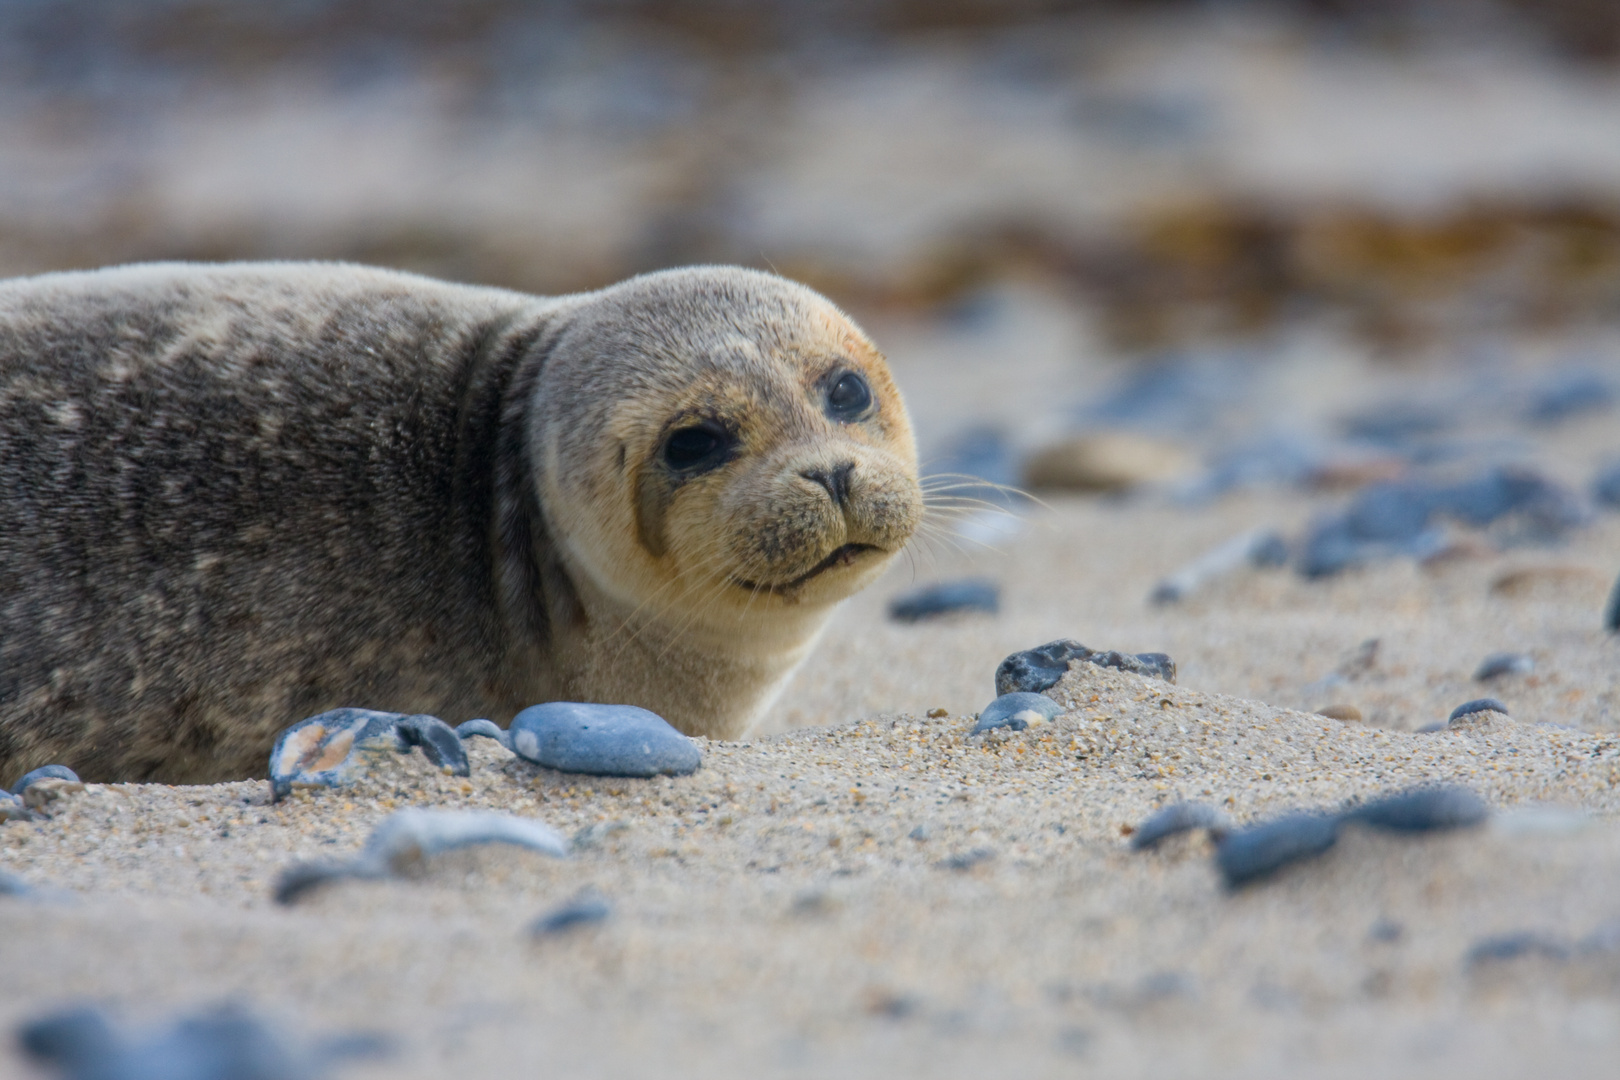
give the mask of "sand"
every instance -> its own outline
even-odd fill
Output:
[[[848,606],[772,721],[781,728],[809,709],[846,722],[703,746],[704,768],[688,779],[608,780],[555,774],[475,739],[470,779],[438,775],[416,754],[351,790],[302,793],[273,806],[264,781],[201,787],[92,785],[53,804],[49,821],[0,826],[0,866],[47,890],[36,899],[0,898],[0,1027],[88,998],[137,1028],[227,999],[248,1004],[298,1039],[364,1028],[393,1038],[392,1060],[343,1069],[348,1076],[945,1075],[1505,1075],[1600,1072],[1620,1045],[1620,950],[1577,946],[1620,916],[1620,739],[1620,643],[1597,627],[1620,518],[1604,517],[1562,549],[1477,554],[1425,568],[1397,560],[1314,584],[1285,571],[1244,570],[1177,607],[1149,607],[1145,594],[1164,571],[1245,526],[1309,513],[1311,499],[1277,494],[1242,496],[1193,513],[1156,501],[1058,500],[1001,550],[937,568],[989,570],[1006,585],[1004,612],[901,627],[882,619],[883,600],[911,580],[906,566]],[[1488,827],[1415,839],[1349,831],[1335,850],[1234,895],[1218,881],[1204,836],[1177,838],[1151,854],[1130,851],[1126,834],[1155,808],[1182,797],[1212,802],[1243,822],[1437,780],[1468,783],[1497,809]],[[350,855],[388,811],[407,805],[498,809],[544,821],[581,841],[566,861],[496,847],[441,855],[412,879],[333,884],[286,908],[270,900],[276,875],[294,861]],[[1066,634],[1098,647],[1169,651],[1182,665],[1178,686],[1085,665],[1051,692],[1066,708],[1055,721],[1019,733],[967,734],[1003,654]],[[590,887],[613,905],[607,923],[534,940],[529,923]],[[1572,952],[1470,964],[1480,941],[1528,931]],[[1539,670],[1484,686],[1469,678],[1483,653],[1529,647]],[[1435,735],[1409,731],[1489,692],[1512,711]],[[1349,724],[1309,713],[1315,694],[1359,705],[1368,721]],[[1528,568],[1541,578],[1506,590],[1492,583]],[[6,1053],[0,1076],[31,1075]]]

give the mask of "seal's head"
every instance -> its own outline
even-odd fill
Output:
[[[539,385],[530,436],[548,527],[571,562],[625,608],[662,621],[737,632],[739,619],[761,631],[820,622],[833,605],[872,580],[911,537],[924,513],[913,438],[905,410],[882,355],[848,317],[820,294],[772,275],[737,268],[702,267],[651,274],[572,300]]]

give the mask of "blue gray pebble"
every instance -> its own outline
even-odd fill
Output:
[[[1603,468],[1595,477],[1591,486],[1591,494],[1595,504],[1620,511],[1620,461],[1616,461]]]
[[[1380,798],[1345,811],[1341,816],[1342,821],[1396,832],[1426,832],[1470,827],[1483,823],[1489,814],[1489,808],[1479,796],[1467,788],[1453,785],[1437,785],[1417,788]]]
[[[1039,693],[1057,684],[1075,660],[1127,671],[1173,683],[1176,679],[1176,665],[1168,655],[1161,653],[1122,654],[1118,652],[1093,650],[1072,639],[1060,639],[1035,648],[1012,654],[1001,662],[995,673],[995,686],[998,696],[1016,692]]]
[[[239,1007],[229,1006],[187,1018],[149,1039],[134,1042],[117,1033],[100,1011],[90,1006],[67,1009],[20,1026],[17,1043],[26,1055],[71,1080],[317,1080],[328,1075],[328,1066],[343,1059],[380,1056],[388,1051],[387,1041],[375,1035],[349,1035],[304,1048],[292,1046],[259,1020]]]
[[[898,596],[891,600],[888,611],[891,618],[901,622],[913,622],[953,613],[973,611],[994,614],[999,611],[1000,587],[995,583],[986,579],[969,579],[926,586]]]
[[[425,714],[409,715],[352,708],[341,708],[309,717],[283,731],[272,749],[269,770],[274,800],[284,798],[296,787],[340,787],[354,782],[368,771],[374,755],[381,753],[407,753],[418,745],[432,764],[462,777],[470,774],[470,764],[457,732],[439,719]]]
[[[280,875],[274,896],[278,903],[289,904],[318,886],[344,878],[375,879],[391,877],[414,868],[433,855],[457,848],[494,843],[513,844],[558,858],[569,853],[569,844],[560,833],[539,821],[486,811],[433,810],[413,808],[395,812],[383,820],[368,838],[360,853],[349,860],[296,864]]]
[[[1567,944],[1557,938],[1531,931],[1520,931],[1490,937],[1479,940],[1468,950],[1464,961],[1467,966],[1474,967],[1485,964],[1536,956],[1562,961],[1568,958],[1571,951]]]
[[[593,891],[586,891],[568,902],[539,917],[529,927],[530,936],[547,937],[562,934],[605,921],[611,916],[611,907],[607,900]]]
[[[0,896],[24,897],[29,895],[33,890],[23,878],[4,870],[0,868]]]
[[[1620,632],[1620,579],[1617,579],[1610,595],[1604,616],[1604,628],[1612,632]]]
[[[57,764],[49,764],[30,771],[22,776],[14,787],[13,793],[21,797],[28,787],[38,780],[49,779],[57,779],[78,782],[79,778],[73,771],[65,766]]]
[[[635,706],[555,702],[525,708],[514,718],[509,730],[512,750],[529,761],[561,771],[594,775],[637,777],[690,774],[699,768],[702,756],[695,743],[652,712]]]
[[[970,734],[979,734],[995,728],[1006,727],[1014,731],[1021,731],[1032,725],[1049,721],[1061,711],[1061,707],[1053,699],[1038,693],[1017,692],[1000,695],[982,711]]]
[[[510,733],[487,719],[480,718],[466,721],[456,726],[455,733],[462,740],[474,737],[481,737],[493,739],[507,749],[511,749]]]
[[[1338,816],[1310,813],[1294,813],[1257,825],[1228,833],[1216,843],[1216,862],[1229,887],[1237,888],[1265,878],[1291,863],[1321,854],[1333,846],[1338,839],[1340,820]]]
[[[1456,722],[1461,718],[1484,712],[1495,712],[1504,715],[1509,715],[1507,707],[1497,699],[1488,697],[1468,701],[1456,707],[1448,716],[1448,723]]]
[[[1483,660],[1473,676],[1476,681],[1485,681],[1507,675],[1532,673],[1535,669],[1535,662],[1528,654],[1503,652],[1490,654]]]
[[[1612,406],[1617,398],[1615,388],[1603,375],[1591,370],[1578,368],[1555,373],[1532,391],[1530,404],[1524,412],[1525,419],[1541,423],[1555,423],[1583,413],[1602,411]]]
[[[1196,802],[1178,802],[1162,809],[1151,815],[1140,824],[1132,835],[1131,846],[1134,850],[1144,850],[1152,848],[1170,836],[1197,829],[1206,829],[1218,838],[1230,830],[1230,820],[1226,814],[1208,804]]]

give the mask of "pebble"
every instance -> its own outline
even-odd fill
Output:
[[[1540,423],[1555,423],[1583,413],[1602,411],[1612,406],[1616,400],[1615,387],[1598,372],[1582,369],[1575,369],[1555,373],[1532,391],[1531,400],[1524,413],[1525,419]]]
[[[0,896],[7,896],[20,897],[29,895],[33,890],[24,879],[0,868]]]
[[[86,1006],[60,1011],[20,1026],[16,1042],[26,1055],[71,1080],[315,1080],[328,1074],[328,1065],[344,1059],[384,1056],[388,1043],[378,1036],[354,1035],[329,1040],[308,1048],[295,1048],[255,1017],[236,1005],[181,1019],[167,1030],[143,1041],[131,1041],[118,1034],[99,1010]]]
[[[1337,703],[1328,705],[1316,710],[1318,715],[1346,722],[1360,722],[1364,719],[1361,711],[1356,705],[1345,703]]]
[[[968,871],[995,858],[995,854],[993,850],[981,847],[957,854],[941,861],[937,864],[940,868],[955,871]]]
[[[13,789],[14,794],[22,796],[31,785],[40,780],[49,779],[63,780],[76,783],[81,780],[72,770],[65,766],[57,764],[49,764],[30,771],[22,776]]]
[[[1475,681],[1485,681],[1507,675],[1533,673],[1535,669],[1535,661],[1526,653],[1491,653],[1483,660],[1473,676]]]
[[[1492,712],[1509,715],[1507,707],[1497,699],[1488,697],[1468,701],[1456,707],[1448,716],[1448,723],[1453,723],[1464,717],[1483,712]]]
[[[1620,578],[1617,579],[1611,591],[1604,617],[1603,627],[1612,632],[1620,632]]]
[[[510,733],[487,719],[473,719],[456,726],[454,730],[457,736],[463,740],[474,737],[481,737],[493,739],[507,749],[511,750]]]
[[[1229,887],[1235,889],[1267,877],[1291,863],[1321,854],[1337,842],[1340,822],[1338,816],[1309,813],[1293,813],[1259,825],[1228,833],[1218,841],[1215,856],[1217,865]]]
[[[1014,731],[1022,731],[1032,725],[1038,725],[1050,720],[1060,712],[1061,708],[1056,701],[1042,694],[1025,692],[1015,692],[998,696],[981,713],[970,734],[979,734],[996,728],[1007,727]]]
[[[555,702],[525,708],[514,718],[509,730],[512,750],[527,760],[561,771],[594,775],[637,777],[690,774],[699,768],[702,756],[695,743],[652,712],[634,706]]]
[[[1115,431],[1094,433],[1070,437],[1036,452],[1025,461],[1022,472],[1023,486],[1033,490],[1103,493],[1124,492],[1140,486],[1169,480],[1189,471],[1192,461],[1185,451],[1173,444],[1132,433]]]
[[[1035,648],[1010,655],[998,665],[995,676],[996,694],[1001,695],[1016,692],[1039,693],[1057,684],[1075,660],[1083,660],[1104,667],[1110,667],[1175,683],[1177,666],[1167,654],[1159,653],[1124,654],[1112,651],[1095,651],[1071,639],[1060,639]]]
[[[1145,819],[1132,834],[1131,845],[1133,850],[1151,849],[1170,836],[1197,829],[1207,829],[1217,838],[1230,830],[1230,820],[1227,815],[1210,805],[1197,802],[1178,802],[1162,809]]]
[[[288,905],[316,886],[345,878],[374,879],[391,877],[421,865],[429,857],[451,849],[490,843],[512,844],[555,857],[564,857],[570,852],[568,841],[557,831],[538,821],[487,811],[432,810],[415,808],[393,812],[374,830],[357,856],[345,861],[295,864],[283,873],[276,886],[275,901]]]
[[[529,926],[528,933],[534,937],[548,937],[558,935],[603,922],[611,916],[611,907],[605,898],[592,890],[587,890],[568,902],[542,915]]]
[[[471,767],[456,731],[437,718],[423,714],[408,715],[353,708],[340,708],[309,717],[283,731],[272,749],[269,768],[273,799],[284,799],[294,788],[340,787],[353,782],[368,772],[374,755],[382,753],[406,753],[419,745],[430,762],[454,775],[469,776]]]
[[[965,579],[959,581],[940,583],[910,591],[891,599],[888,610],[890,618],[900,622],[910,623],[948,614],[963,612],[981,612],[994,615],[999,611],[1000,587],[995,583],[986,579]]]
[[[1245,567],[1277,566],[1286,563],[1288,556],[1286,543],[1280,534],[1270,529],[1259,529],[1234,537],[1183,566],[1159,583],[1150,596],[1150,602],[1161,604],[1178,602],[1204,585]]]
[[[1465,957],[1465,965],[1471,967],[1482,964],[1517,959],[1529,956],[1541,956],[1560,961],[1568,958],[1570,950],[1563,942],[1543,934],[1531,931],[1521,931],[1481,939],[1470,947]]]
[[[1591,494],[1595,503],[1610,509],[1620,510],[1620,460],[1603,467],[1591,483]]]
[[[1343,822],[1361,824],[1380,829],[1402,832],[1421,832],[1470,827],[1483,823],[1489,815],[1489,808],[1479,796],[1467,788],[1453,785],[1437,785],[1417,788],[1380,798],[1345,811],[1340,817]]]
[[[13,820],[30,820],[33,816],[22,799],[15,795],[0,790],[0,824]]]

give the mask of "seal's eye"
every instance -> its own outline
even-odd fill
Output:
[[[871,391],[863,377],[853,372],[845,372],[832,383],[826,395],[826,407],[829,416],[839,421],[850,422],[860,417],[872,403]]]
[[[716,422],[706,421],[701,423],[675,430],[666,437],[663,452],[664,461],[672,469],[689,472],[704,471],[717,467],[726,460],[735,443],[734,437]]]

